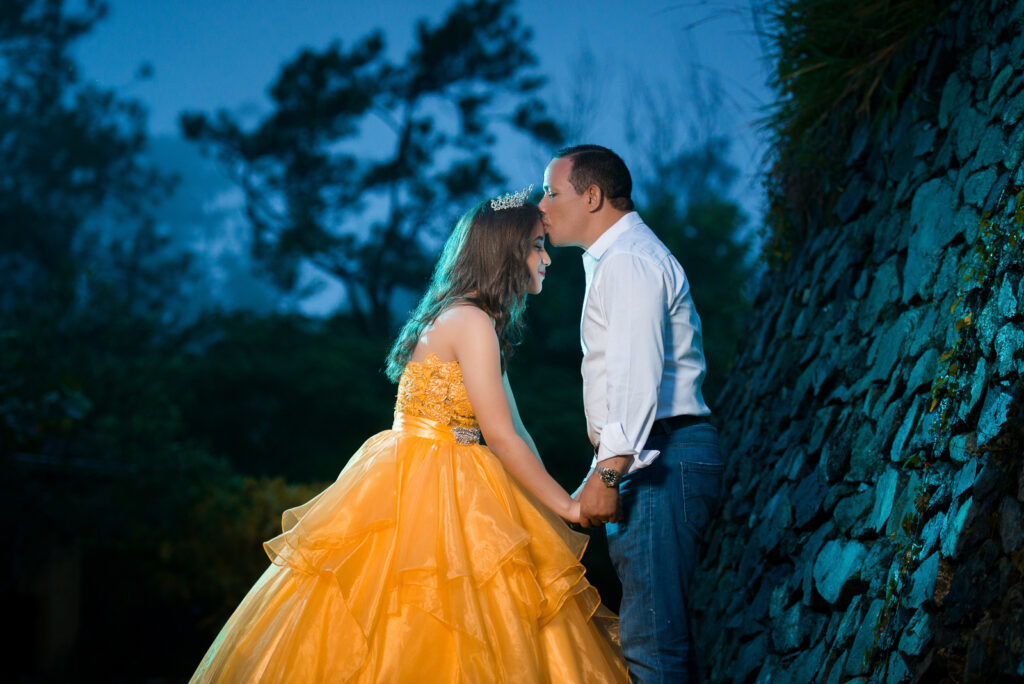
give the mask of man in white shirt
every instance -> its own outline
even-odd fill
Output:
[[[583,391],[588,433],[595,448],[594,466],[578,493],[584,526],[606,523],[609,551],[623,586],[620,629],[623,649],[635,682],[690,682],[699,680],[688,613],[690,579],[697,561],[697,544],[701,533],[718,506],[721,494],[722,461],[717,431],[708,421],[709,410],[700,391],[706,367],[702,346],[701,326],[682,266],[633,210],[631,174],[613,151],[593,144],[560,149],[544,171],[544,196],[539,204],[549,239],[556,246],[574,245],[583,249],[586,284],[581,325]]]

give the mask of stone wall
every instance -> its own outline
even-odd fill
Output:
[[[862,124],[848,141],[843,192],[834,208],[838,220],[800,241],[784,267],[763,277],[747,337],[717,405],[727,449],[725,504],[706,541],[693,599],[705,675],[713,682],[1014,681],[1024,679],[1024,472],[1021,467],[1024,342],[1024,267],[1022,263],[1024,112],[1024,0],[956,2],[939,27],[940,38],[914,47],[916,87],[880,128]]]

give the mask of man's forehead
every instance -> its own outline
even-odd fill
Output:
[[[557,158],[550,162],[545,169],[544,174],[544,184],[546,188],[554,182],[559,182],[563,180],[563,176],[568,177],[568,169],[565,164],[559,163],[565,161],[564,158]]]

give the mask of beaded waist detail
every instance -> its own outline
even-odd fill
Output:
[[[453,441],[461,445],[471,445],[478,444],[481,434],[478,428],[454,426],[445,425],[438,421],[421,416],[417,416],[396,412],[392,428],[393,430],[428,438],[446,441]]]
[[[477,444],[479,443],[481,434],[479,429],[475,428],[461,427],[451,427],[450,430],[454,436],[456,442],[463,445]]]

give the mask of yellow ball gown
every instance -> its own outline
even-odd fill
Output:
[[[457,362],[443,362],[431,354],[423,363],[408,363],[400,381],[393,428],[373,436],[361,446],[332,485],[305,504],[283,513],[283,533],[264,544],[272,563],[227,621],[192,678],[192,682],[516,682],[596,683],[629,681],[617,641],[616,617],[601,605],[596,590],[586,581],[580,560],[587,541],[520,487],[489,448],[477,443],[479,432]]]

